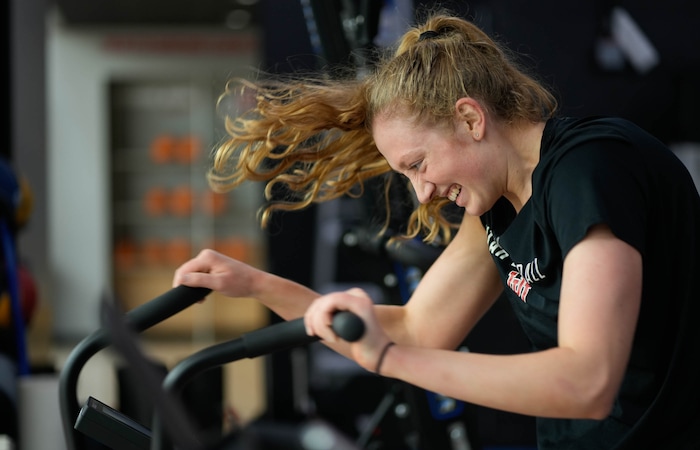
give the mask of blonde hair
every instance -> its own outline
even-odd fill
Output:
[[[557,105],[554,96],[532,77],[522,71],[507,51],[469,21],[445,13],[431,15],[423,24],[407,30],[393,55],[380,58],[374,70],[363,78],[297,78],[256,81],[232,80],[221,99],[247,91],[255,94],[256,106],[242,116],[225,118],[228,137],[215,151],[212,168],[208,175],[212,187],[219,192],[229,190],[248,180],[266,182],[265,193],[268,203],[262,208],[261,223],[265,226],[274,210],[300,210],[316,202],[321,202],[347,195],[360,196],[366,180],[390,172],[390,168],[375,146],[371,132],[372,122],[379,115],[395,114],[429,125],[447,124],[453,119],[455,102],[462,97],[476,98],[494,118],[508,125],[542,121],[553,115]],[[410,218],[407,230],[409,236],[423,235],[426,241],[449,240],[454,226],[441,212],[448,200],[436,199],[415,209]],[[273,189],[279,185],[286,187],[289,194],[285,199],[273,198]]]

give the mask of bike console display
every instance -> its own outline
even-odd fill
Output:
[[[151,434],[150,430],[120,412],[90,396],[81,409],[75,424],[75,429],[101,443],[109,446],[115,450],[148,450],[150,446]]]

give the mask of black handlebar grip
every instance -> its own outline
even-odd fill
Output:
[[[333,316],[332,328],[337,335],[346,341],[350,342],[354,342],[360,339],[363,335],[365,331],[365,327],[364,323],[360,317],[348,311],[339,311]]]
[[[195,303],[204,299],[212,290],[205,288],[197,288],[180,285],[173,288],[148,302],[137,307],[126,313],[127,319],[130,324],[136,331],[141,332],[161,322],[185,309]]]
[[[303,317],[281,322],[243,334],[239,339],[242,343],[244,357],[252,358],[281,350],[311,343],[318,340],[318,336],[310,336],[306,334]],[[364,333],[365,329],[363,321],[353,313],[346,311],[340,311],[334,315],[332,326],[335,333],[341,338],[349,342],[357,341]],[[222,348],[227,344],[221,344],[223,357],[228,359],[229,350]]]

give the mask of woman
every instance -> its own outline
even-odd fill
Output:
[[[699,370],[694,361],[700,334],[689,322],[699,314],[692,276],[700,271],[700,198],[686,169],[661,143],[628,121],[610,118],[557,118],[555,97],[515,65],[507,52],[471,23],[448,15],[436,15],[406,33],[394,54],[379,63],[375,71],[362,80],[316,80],[243,84],[257,93],[257,107],[250,114],[228,120],[229,139],[218,150],[210,177],[212,185],[223,191],[247,180],[268,180],[267,191],[282,183],[294,195],[268,205],[263,221],[276,209],[296,209],[352,192],[362,181],[394,170],[409,179],[420,205],[410,219],[408,234],[449,243],[405,306],[376,305],[359,289],[324,295],[206,249],[175,272],[174,284],[208,287],[231,297],[254,297],[286,319],[303,316],[308,331],[368,370],[472,403],[538,417],[538,444],[541,449],[587,449],[694,448],[698,446]],[[533,346],[531,354],[489,355],[453,351],[504,290]],[[368,328],[362,340],[352,344],[336,339],[329,325],[335,310],[350,310],[364,318]],[[456,232],[440,211],[450,201],[465,210]]]

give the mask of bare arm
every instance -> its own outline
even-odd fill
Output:
[[[478,218],[466,215],[457,235],[425,275],[407,306],[376,305],[376,314],[383,327],[394,341],[411,345],[454,349],[497,297],[501,289],[501,285],[487,249],[485,231]],[[200,254],[177,269],[173,281],[174,285],[182,284],[198,287],[206,287],[229,297],[253,297],[285,319],[292,319],[302,316],[310,304],[321,295],[302,285],[255,268],[211,250],[203,250]],[[349,355],[346,344],[340,343],[333,348],[344,354]],[[444,332],[435,333],[439,329]]]
[[[203,250],[194,258],[181,265],[175,272],[173,282],[174,286],[182,284],[194,287],[205,287],[232,298],[250,297],[255,298],[286,320],[297,318],[302,316],[310,303],[321,295],[311,289],[300,284],[253,267],[212,250]]]
[[[518,355],[487,355],[440,350],[404,345],[392,346],[387,353],[381,371],[382,375],[403,380],[426,389],[484,406],[530,415],[573,418],[603,418],[608,414],[622,378],[628,360],[640,304],[642,265],[641,256],[636,250],[614,236],[607,227],[596,227],[570,252],[565,261],[559,320],[559,346],[542,352]],[[306,317],[312,331],[324,336],[329,335],[319,319],[324,308],[348,308],[359,314],[367,321],[369,330],[365,338],[351,346],[351,354],[357,362],[370,370],[374,370],[379,352],[390,338],[377,325],[370,308],[363,308],[363,301],[349,300],[340,293],[319,299],[310,309]],[[442,328],[436,327],[434,333],[446,332]]]
[[[459,230],[453,240],[422,278],[418,286],[405,307],[387,310],[380,305],[376,308],[379,320],[384,329],[394,342],[423,347],[451,349],[456,348],[487,310],[491,307],[502,291],[502,284],[488,250],[485,230],[478,217],[465,215]]]

